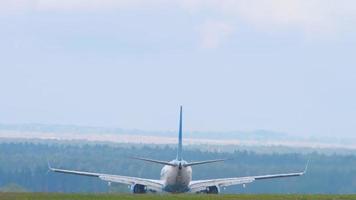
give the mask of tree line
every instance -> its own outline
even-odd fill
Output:
[[[47,161],[54,167],[78,170],[158,179],[162,166],[130,159],[129,156],[139,156],[169,161],[176,157],[176,149],[169,146],[162,147],[146,146],[130,146],[126,147],[101,144],[73,144],[53,143],[49,144],[26,142],[0,143],[0,189],[11,187],[34,192],[129,192],[128,186],[114,184],[109,186],[104,182],[96,178],[59,174],[48,171]],[[258,181],[248,184],[246,188],[238,185],[221,190],[225,193],[356,193],[356,155],[325,155],[317,152],[307,154],[289,153],[280,153],[266,154],[243,150],[231,152],[209,152],[196,149],[187,149],[183,154],[185,160],[190,161],[205,160],[221,158],[228,158],[229,160],[222,163],[209,164],[193,167],[193,179],[203,179],[259,175],[300,171],[304,170],[305,165],[310,158],[309,168],[306,175],[302,177]]]

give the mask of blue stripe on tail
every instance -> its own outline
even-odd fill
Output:
[[[182,160],[182,106],[180,106],[180,114],[179,129],[178,143],[177,156],[177,160],[180,161]]]

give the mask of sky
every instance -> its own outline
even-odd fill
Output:
[[[262,129],[287,133],[292,135],[315,136],[353,137],[356,132],[356,2],[352,0],[203,0],[142,1],[132,0],[1,0],[0,8],[0,123],[21,123],[68,124],[91,126],[118,127],[125,129],[158,130],[178,130],[179,105],[184,106],[184,129],[188,131],[250,131]]]

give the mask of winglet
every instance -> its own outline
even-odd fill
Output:
[[[307,163],[303,172],[304,175],[306,172],[307,172],[310,160],[310,158],[307,162]]]
[[[52,170],[50,169],[52,169],[49,161],[47,160],[48,169]]]
[[[47,160],[48,169],[47,173],[50,173],[48,172],[53,171],[53,168],[51,166],[49,161]]]

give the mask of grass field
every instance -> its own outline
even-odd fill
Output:
[[[236,200],[234,199],[243,200],[356,200],[356,195],[275,195],[271,194],[265,195],[185,195],[187,194],[179,195],[172,195],[168,194],[160,195],[143,195],[121,194],[70,194],[48,193],[0,193],[0,200],[115,200],[169,200],[203,200],[207,199],[214,200],[214,199],[221,200]]]

